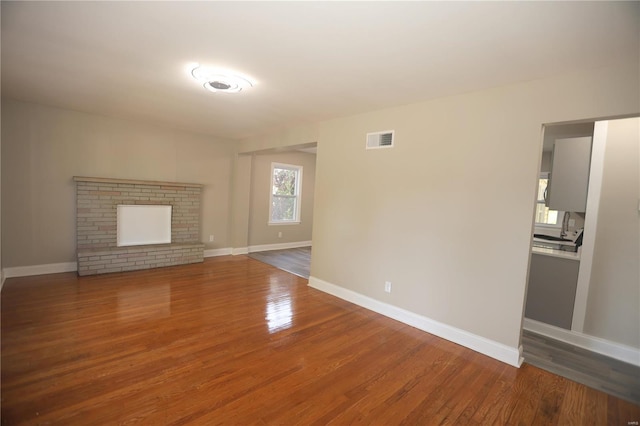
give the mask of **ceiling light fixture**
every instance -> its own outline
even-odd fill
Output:
[[[210,91],[215,92],[236,93],[242,90],[253,86],[253,82],[249,79],[247,77],[241,76],[229,70],[203,67],[197,64],[191,71],[191,76],[202,84],[204,88]]]

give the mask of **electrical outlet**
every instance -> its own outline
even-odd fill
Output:
[[[278,238],[282,238],[282,232],[278,232]]]
[[[390,293],[391,293],[392,283],[388,281],[385,282],[385,286],[384,288],[385,292]]]
[[[212,234],[210,235],[209,236],[209,242],[213,242],[214,240],[214,235]]]

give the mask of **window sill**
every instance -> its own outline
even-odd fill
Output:
[[[298,225],[302,222],[298,221],[293,221],[289,222],[268,222],[268,226],[272,226],[289,225]]]

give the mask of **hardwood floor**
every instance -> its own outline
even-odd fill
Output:
[[[311,251],[311,247],[301,247],[299,248],[266,251],[250,253],[248,256],[252,258],[271,265],[299,276],[308,279],[310,275]]]
[[[525,424],[627,425],[640,419],[640,407],[527,364],[518,369],[308,287],[306,280],[244,256],[209,258],[202,264],[80,278],[71,273],[8,279],[2,291],[2,424],[65,424],[84,425],[140,423],[153,425],[270,424],[420,424]]]

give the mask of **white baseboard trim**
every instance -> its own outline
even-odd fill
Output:
[[[524,318],[523,327],[526,330],[576,346],[594,352],[634,365],[640,366],[640,349],[593,336],[588,335],[575,331],[567,330],[527,318]]]
[[[278,243],[274,244],[254,245],[248,247],[248,253],[266,251],[287,249],[303,247],[308,247],[312,245],[312,241],[298,241],[300,242]]]
[[[77,271],[77,262],[66,262],[64,263],[60,263],[36,265],[4,268],[3,270],[4,278],[20,277],[27,276],[39,275],[56,273],[71,272]]]
[[[232,250],[231,254],[234,255],[241,255],[248,254],[249,252],[248,247],[242,247],[238,248],[234,248],[230,249]]]
[[[204,256],[205,258],[210,257],[215,257],[220,256],[231,255],[232,253],[232,248],[222,248],[220,249],[210,249],[204,250]]]
[[[311,276],[309,280],[309,286],[360,306],[424,331],[468,348],[513,366],[520,367],[523,361],[522,352],[522,347],[511,347],[434,320],[372,298]]]

